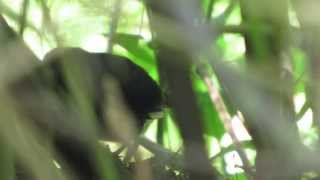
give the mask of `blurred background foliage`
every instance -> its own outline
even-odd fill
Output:
[[[142,2],[137,0],[13,0],[0,0],[0,11],[11,27],[18,33],[41,61],[47,52],[60,45],[67,46],[80,47],[90,52],[106,52],[112,35],[112,53],[127,57],[140,66],[155,80],[160,83],[155,53],[155,49],[146,8]],[[226,130],[224,122],[218,109],[210,97],[210,93],[206,84],[195,70],[192,74],[193,86],[203,118],[204,130],[207,151],[212,162],[222,175],[230,179],[248,179],[242,167],[243,163],[237,152],[230,136]],[[216,41],[212,42],[211,47],[224,63],[241,70],[245,69],[245,58],[246,48],[244,36],[240,33],[244,30],[239,2],[235,0],[201,0],[201,6],[207,17],[206,21],[214,21],[217,28],[224,27],[223,33],[217,33]],[[307,101],[306,89],[308,68],[307,62],[308,58],[301,46],[302,42],[299,30],[300,24],[295,11],[290,6],[289,15],[289,26],[293,36],[290,42],[288,58],[290,58],[292,65],[292,74],[294,81],[294,91],[293,96],[295,111],[297,115],[297,125],[303,143],[312,148],[319,137],[312,123],[312,112]],[[174,152],[180,153],[182,141],[177,127],[168,110],[162,121],[154,121],[144,133],[149,138]],[[237,110],[231,102],[225,96],[225,90],[221,85],[214,73],[210,78],[217,87],[224,101],[232,120],[231,124],[247,155],[251,164],[254,165],[256,150]],[[120,3],[116,32],[111,32],[117,3]],[[196,38],[198,34],[193,34]]]

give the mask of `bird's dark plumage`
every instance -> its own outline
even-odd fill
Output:
[[[81,73],[71,74],[73,76],[80,76],[80,82],[85,86],[85,90],[88,94],[90,98],[90,102],[96,117],[97,126],[103,131],[109,131],[104,122],[105,118],[104,111],[107,108],[104,100],[107,96],[102,84],[105,83],[108,87],[108,79],[104,77],[110,76],[116,80],[119,86],[119,90],[128,108],[134,115],[139,127],[142,127],[149,113],[159,110],[162,104],[162,95],[159,87],[142,68],[136,65],[126,58],[104,53],[90,53],[78,48],[57,48],[47,54],[43,63],[29,74],[22,77],[11,85],[11,91],[13,96],[16,100],[20,111],[30,119],[44,134],[49,133],[53,139],[54,145],[57,151],[72,169],[82,177],[92,177],[97,175],[92,155],[90,155],[91,150],[81,140],[83,132],[79,119],[82,118],[76,107],[74,107],[70,101],[73,92],[70,88],[70,82],[66,80],[65,71],[65,65],[69,68],[80,63],[80,70],[71,71]]]

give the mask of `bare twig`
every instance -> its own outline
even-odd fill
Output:
[[[28,13],[29,5],[29,0],[24,0],[22,6],[20,18],[20,24],[19,33],[21,37],[22,37],[26,26]]]
[[[248,158],[244,150],[240,141],[236,135],[235,131],[232,126],[232,119],[220,94],[218,90],[213,83],[213,82],[209,76],[204,73],[201,73],[204,81],[207,86],[209,93],[211,99],[220,115],[222,121],[235,146],[235,149],[239,155],[243,163],[243,168],[247,175],[253,177],[253,173],[251,170],[250,163]],[[200,71],[203,72],[203,71],[204,70]]]
[[[213,9],[213,6],[215,2],[215,0],[210,0],[208,7],[208,9],[206,15],[206,20],[207,22],[210,21]]]
[[[139,28],[138,33],[141,34],[143,27],[144,23],[145,9],[143,9],[141,15],[142,13],[140,20]]]
[[[301,119],[305,114],[310,107],[310,105],[307,100],[303,105],[299,112],[296,114],[295,119],[297,121]]]
[[[235,5],[237,4],[237,0],[231,0],[228,6],[224,12],[224,13],[213,19],[215,20],[212,20],[219,23],[223,23],[224,24],[226,20],[230,15],[234,9]]]
[[[0,2],[0,10],[2,14],[11,19],[15,21],[19,22],[21,16],[12,10],[7,5],[1,1]],[[27,19],[26,20],[26,26],[36,33],[39,36],[41,36],[42,33],[41,32],[32,22]]]
[[[57,28],[53,21],[52,20],[50,13],[50,9],[47,5],[46,1],[45,0],[41,0],[39,1],[41,6],[44,18],[43,17],[43,22],[42,22],[45,27],[46,28],[48,29],[50,33],[52,33],[53,36],[58,46],[61,46],[63,42],[61,38],[58,36],[57,32]]]
[[[114,36],[117,30],[118,25],[119,21],[119,19],[121,12],[122,0],[117,0],[115,3],[114,11],[113,11],[111,16],[112,18],[110,24],[110,28],[108,36],[109,36],[108,41],[108,47],[107,52],[110,53],[112,52]]]

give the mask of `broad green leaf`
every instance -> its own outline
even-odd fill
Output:
[[[196,75],[194,75],[193,78],[194,89],[196,93],[198,102],[202,115],[204,129],[204,133],[215,137],[219,139],[221,138],[224,133],[225,132],[224,127],[218,113],[213,105],[207,90],[206,86],[200,78]]]
[[[159,78],[157,73],[157,69],[156,62],[153,50],[149,47],[147,42],[145,42],[143,38],[139,35],[127,34],[118,33],[115,37],[114,42],[124,48],[128,51],[128,56],[137,64],[147,71],[152,78],[158,81]]]
[[[295,81],[295,93],[304,92],[304,78],[306,74],[306,64],[307,58],[305,57],[305,53],[300,49],[296,48],[291,50],[292,54],[293,66],[293,74]]]

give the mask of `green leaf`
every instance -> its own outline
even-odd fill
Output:
[[[304,52],[297,48],[293,48],[291,52],[292,52],[293,66],[293,75],[296,82],[295,87],[295,93],[304,92],[304,83],[303,78],[306,74],[305,72],[306,67],[306,63],[307,59]]]
[[[246,175],[243,173],[239,173],[241,174],[236,174],[229,177],[230,180],[247,180]]]
[[[217,111],[212,103],[208,93],[200,93],[202,94],[198,94],[198,99],[199,105],[201,109],[203,118],[204,130],[205,131],[204,133],[208,135],[211,135],[219,139],[222,137],[225,132],[225,130],[221,120]]]
[[[119,33],[115,35],[114,42],[127,50],[129,58],[133,60],[134,62],[140,66],[149,73],[150,76],[157,81],[158,81],[159,77],[158,76],[156,63],[155,56],[153,51],[148,45],[148,44],[141,36],[137,35],[129,34]]]
[[[203,81],[202,81],[198,75],[193,74],[192,79],[193,77],[193,84],[195,92],[197,96],[198,104],[202,114],[204,133],[210,136],[213,136],[219,139],[222,137],[225,132],[225,130],[221,120],[217,111],[214,105],[211,100],[210,96],[209,96],[207,88]]]

